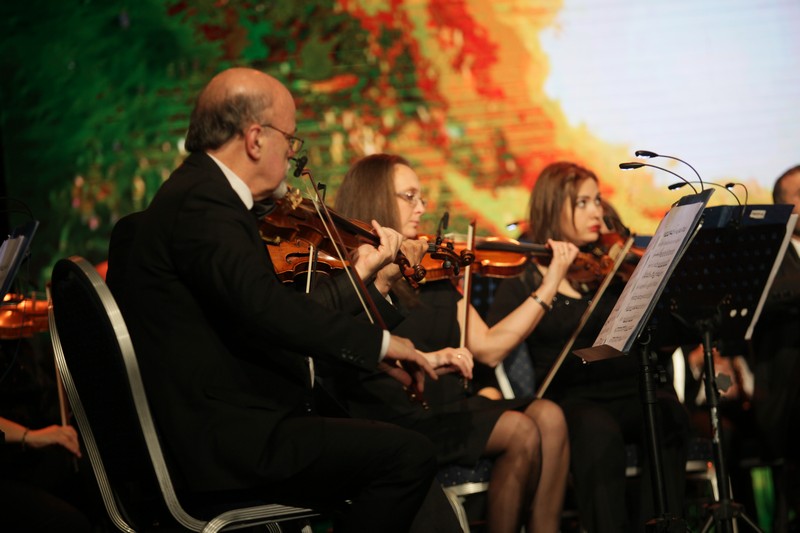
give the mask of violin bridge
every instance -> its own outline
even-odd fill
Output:
[[[302,202],[302,195],[299,189],[293,188],[287,192],[286,197],[290,201],[292,210],[296,209]]]

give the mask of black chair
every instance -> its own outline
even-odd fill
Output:
[[[281,532],[280,521],[299,520],[318,514],[311,510],[261,502],[251,496],[237,493],[192,494],[176,491],[149,408],[137,361],[125,323],[112,295],[95,269],[82,258],[74,257],[57,261],[52,274],[52,302],[49,315],[51,336],[57,364],[109,517],[115,526],[123,531],[179,530],[200,531],[210,533],[265,523],[268,531]]]

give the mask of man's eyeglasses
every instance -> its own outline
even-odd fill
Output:
[[[404,192],[395,193],[397,197],[402,199],[412,205],[416,205],[418,201],[423,207],[427,207],[427,200],[423,198],[419,192],[406,191]]]
[[[301,139],[279,129],[275,127],[270,124],[260,124],[260,126],[269,128],[274,130],[280,133],[285,137],[289,144],[291,150],[296,153],[300,151],[304,143],[303,139]]]

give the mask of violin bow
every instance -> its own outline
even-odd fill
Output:
[[[535,398],[541,399],[544,395],[566,358],[570,353],[575,342],[597,306],[604,293],[616,274],[619,268],[623,263],[634,242],[633,236],[629,236],[622,248],[618,254],[613,265],[593,297],[590,304],[584,312],[580,320],[578,325],[567,342],[564,346],[542,382],[536,392]]]
[[[386,331],[388,329],[373,300],[369,293],[365,283],[358,274],[351,271],[351,267],[346,260],[342,251],[346,247],[330,212],[325,204],[321,199],[318,188],[310,172],[305,168],[306,158],[298,158],[297,163],[297,168],[294,173],[295,177],[305,175],[308,179],[314,192],[314,205],[326,231],[334,246],[337,256],[342,263],[345,271],[371,323]],[[429,409],[429,405],[414,384],[412,379],[412,383],[407,389],[411,401],[419,401],[424,409]],[[402,368],[402,364],[397,360],[397,365]]]
[[[387,328],[374,303],[368,292],[366,285],[357,273],[353,273],[351,268],[342,251],[345,247],[344,242],[326,206],[322,200],[310,171],[304,168],[300,173],[308,178],[315,193],[312,198],[312,202],[329,237],[339,260],[342,262],[343,268],[370,322],[379,326],[383,329]]]
[[[464,267],[463,274],[463,282],[462,287],[463,297],[465,304],[462,309],[460,320],[462,326],[460,334],[459,348],[467,348],[469,324],[470,307],[472,287],[472,264],[471,262]],[[467,236],[467,248],[474,251],[475,241],[475,237],[476,221],[473,219],[469,224]],[[469,387],[469,380],[465,377],[463,380],[463,386],[466,391]]]

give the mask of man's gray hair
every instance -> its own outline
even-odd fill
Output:
[[[209,103],[202,102],[202,94],[192,112],[185,144],[186,150],[193,153],[217,149],[237,135],[241,134],[246,126],[251,123],[261,123],[272,104],[270,96],[266,94],[236,94],[231,96],[227,96],[222,100]]]

